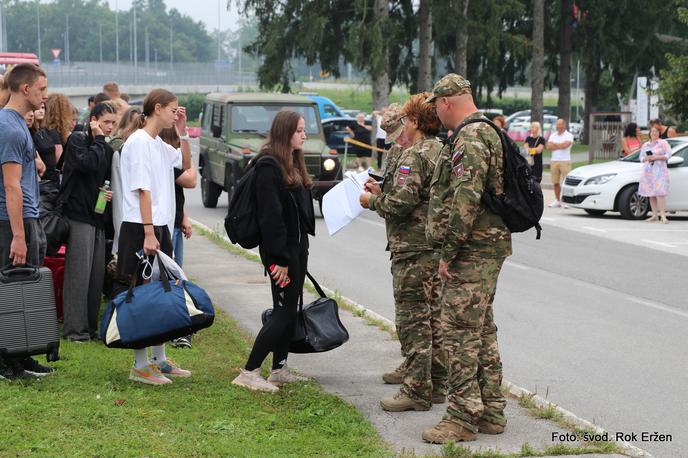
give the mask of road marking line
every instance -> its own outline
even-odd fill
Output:
[[[644,240],[641,241],[648,243],[653,244],[660,246],[671,248],[677,248],[675,245],[667,243],[644,239]]]
[[[637,304],[663,311],[687,318],[688,318],[688,312],[683,311],[675,309],[675,308],[659,304],[645,300],[633,297],[630,297],[629,300]]]
[[[506,263],[505,264],[520,270],[531,270],[531,268],[527,266],[520,264],[508,260],[504,262]]]
[[[606,233],[607,231],[608,230],[602,229],[601,229],[589,226],[583,226],[584,229],[586,229],[597,232]]]

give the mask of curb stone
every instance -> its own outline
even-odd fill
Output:
[[[529,397],[538,408],[555,409],[567,421],[580,428],[589,429],[601,434],[609,432],[587,420],[582,418],[534,393],[507,380],[503,380],[503,386],[507,389],[508,393],[516,398]],[[320,285],[325,293],[332,295],[338,295],[344,301],[348,302],[353,309],[368,317],[378,320],[394,329],[396,328],[394,322],[351,299],[338,293],[327,287]],[[190,220],[192,224],[210,233],[214,234],[233,246],[238,250],[244,253],[255,257],[258,254],[253,251],[232,243],[226,235],[192,218]],[[625,441],[614,441],[621,449],[623,454],[635,458],[654,458],[650,453]]]

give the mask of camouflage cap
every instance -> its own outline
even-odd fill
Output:
[[[383,114],[380,126],[387,134],[385,142],[387,144],[394,142],[401,134],[403,130],[403,125],[401,119],[404,115],[401,104],[393,103],[388,107],[387,111]]]
[[[426,103],[434,103],[438,97],[448,97],[472,93],[470,82],[462,76],[454,73],[450,73],[441,78],[434,86],[432,92],[432,96],[426,99]]]

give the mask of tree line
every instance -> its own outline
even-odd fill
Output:
[[[137,61],[142,62],[146,59],[145,38],[148,34],[149,60],[153,61],[155,52],[159,61],[169,62],[171,56],[174,62],[209,62],[216,58],[216,42],[210,36],[203,23],[197,22],[175,9],[167,10],[164,0],[135,0],[129,10],[116,12],[110,8],[107,2],[99,0],[56,0],[50,3],[21,0],[1,0],[7,31],[7,50],[11,52],[27,52],[39,54],[38,38],[40,32],[40,54],[43,60],[52,60],[51,48],[65,48],[65,34],[69,27],[70,61],[99,61],[101,57],[101,36],[103,61],[113,62],[117,60],[116,49],[116,36],[119,35],[119,61],[129,61],[134,59],[134,49]],[[134,15],[136,18],[136,47],[133,46]],[[62,49],[62,59],[66,50]]]
[[[677,117],[688,118],[686,54],[688,47],[688,0],[407,0],[228,0],[240,8],[254,13],[260,29],[257,37],[245,50],[263,58],[257,75],[262,86],[289,91],[293,75],[292,60],[304,57],[310,66],[317,64],[337,78],[341,62],[349,62],[369,75],[372,87],[374,108],[386,105],[392,84],[406,85],[412,92],[430,90],[440,71],[454,71],[467,77],[473,83],[475,95],[488,108],[495,93],[498,97],[511,85],[531,85],[533,89],[532,103],[536,120],[542,116],[542,91],[555,86],[559,88],[558,115],[568,120],[571,104],[571,81],[573,65],[580,66],[581,79],[585,81],[585,113],[619,109],[620,103],[630,100],[637,76],[661,76],[660,87],[668,112]]]

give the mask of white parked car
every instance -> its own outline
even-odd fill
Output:
[[[618,211],[625,219],[643,219],[650,209],[649,200],[638,195],[637,190],[643,166],[639,161],[639,153],[637,152],[618,160],[604,163],[588,165],[574,169],[566,177],[561,193],[563,202],[572,207],[584,209],[588,214],[601,215],[608,211]],[[672,155],[668,162],[670,181],[670,190],[666,200],[666,211],[688,211],[688,137],[676,137],[668,140],[672,148]]]

